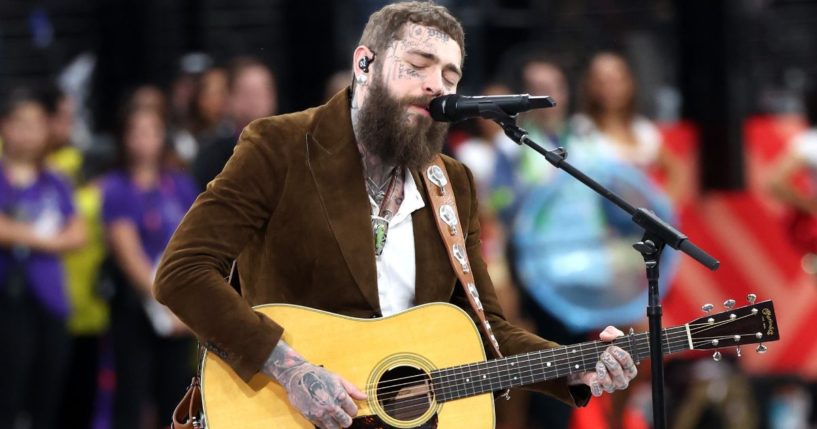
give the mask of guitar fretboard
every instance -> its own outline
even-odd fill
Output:
[[[594,371],[600,356],[609,345],[615,345],[630,353],[634,360],[638,362],[649,357],[650,353],[648,333],[626,335],[611,342],[593,341],[533,352],[482,362],[441,369],[431,373],[433,387],[437,401],[443,402],[495,391],[532,384],[587,371]],[[685,327],[681,326],[662,330],[662,354],[669,354],[689,349]]]

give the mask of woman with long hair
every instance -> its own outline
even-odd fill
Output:
[[[586,141],[591,141],[608,154],[627,164],[634,166],[644,171],[656,171],[664,176],[663,188],[673,202],[679,202],[684,181],[684,174],[679,161],[664,147],[659,129],[647,118],[639,114],[637,107],[637,86],[631,69],[625,58],[613,52],[603,52],[595,55],[591,60],[580,89],[580,106],[581,112],[572,119],[572,128],[575,134]]]
[[[193,345],[184,325],[167,310],[153,299],[151,291],[155,269],[169,239],[198,193],[193,181],[188,175],[165,168],[164,159],[167,149],[165,138],[166,126],[163,115],[155,109],[131,106],[124,115],[119,136],[120,166],[102,179],[102,216],[113,262],[111,269],[115,292],[111,305],[111,319],[116,377],[113,428],[143,428],[141,421],[149,404],[154,403],[159,422],[168,421],[176,401],[192,375],[191,361]]]

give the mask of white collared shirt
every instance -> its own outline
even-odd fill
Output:
[[[411,215],[414,211],[426,207],[412,175],[408,170],[404,170],[404,198],[397,212],[390,221],[385,244],[381,255],[376,260],[378,291],[381,312],[383,316],[388,316],[407,309],[413,305],[415,296],[415,286],[416,274],[413,226]],[[370,195],[369,199],[373,215],[377,215],[379,208]]]

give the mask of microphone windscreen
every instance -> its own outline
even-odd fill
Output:
[[[446,115],[446,108],[451,109],[456,102],[457,94],[450,94],[448,95],[442,96],[432,99],[429,105],[429,111],[431,116],[435,121],[450,122],[455,119]]]

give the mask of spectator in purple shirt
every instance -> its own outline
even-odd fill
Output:
[[[81,246],[85,238],[83,225],[74,212],[69,186],[66,181],[43,168],[47,139],[47,116],[44,106],[28,90],[16,89],[5,99],[0,114],[0,136],[3,142],[3,154],[0,158],[0,342],[2,349],[0,364],[4,374],[0,378],[0,428],[12,428],[23,412],[27,412],[33,429],[58,427],[54,418],[61,392],[69,342],[65,319],[69,311],[59,253]]]
[[[112,258],[111,270],[115,293],[111,305],[111,319],[116,375],[113,426],[118,429],[145,427],[142,421],[144,405],[154,401],[160,423],[168,422],[176,401],[184,390],[192,374],[191,360],[194,349],[186,327],[171,313],[152,298],[151,289],[155,268],[172,234],[199,192],[187,174],[171,171],[163,167],[168,145],[165,144],[165,120],[156,109],[132,108],[125,113],[120,137],[121,166],[102,178],[102,216]],[[151,427],[160,426],[156,421]]]

